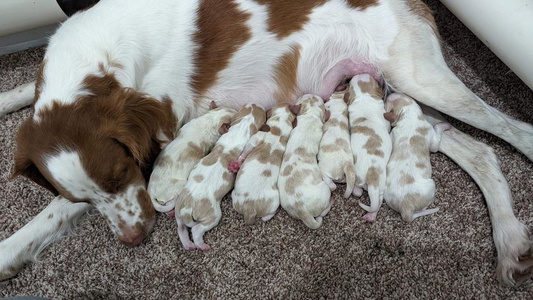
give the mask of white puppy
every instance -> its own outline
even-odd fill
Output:
[[[190,121],[180,128],[178,135],[173,141],[162,150],[155,162],[148,185],[148,191],[154,207],[157,211],[164,212],[168,212],[174,209],[175,203],[171,200],[181,192],[187,181],[189,174],[195,165],[205,156],[209,153],[216,142],[223,133],[227,132],[232,118],[236,111],[229,108],[217,108],[213,101],[207,113]]]
[[[331,191],[327,184],[322,180],[322,176],[318,166],[317,157],[320,141],[323,133],[322,128],[329,115],[326,111],[321,97],[313,95],[303,95],[298,102],[302,106],[297,118],[297,125],[292,131],[289,138],[281,166],[281,171],[278,181],[281,206],[293,217],[302,220],[308,228],[316,229],[321,226],[323,217],[328,213],[331,207]]]
[[[351,136],[351,147],[353,152],[356,172],[356,182],[353,194],[356,196],[361,196],[363,192],[361,188],[367,189],[371,205],[367,206],[360,202],[359,205],[368,212],[363,218],[371,222],[375,220],[378,211],[382,204],[386,183],[386,166],[390,156],[392,148],[392,142],[389,134],[390,128],[390,124],[383,116],[385,111],[383,99],[383,92],[378,83],[373,77],[367,74],[362,74],[352,78],[348,91],[349,105],[349,113]]]
[[[189,250],[198,249],[204,251],[211,249],[203,240],[204,233],[216,226],[221,218],[220,200],[232,189],[236,175],[228,170],[229,163],[237,159],[250,138],[266,121],[265,111],[260,107],[254,104],[248,104],[238,111],[232,121],[228,132],[220,137],[210,154],[205,157],[194,167],[182,192],[176,199],[175,214],[178,225],[178,231],[179,237],[185,249]],[[190,241],[188,228],[191,228],[193,243]]]
[[[430,162],[430,152],[438,151],[443,131],[450,129],[451,125],[445,122],[439,123],[433,127],[425,118],[418,104],[411,98],[402,94],[395,93],[388,97],[386,103],[387,112],[385,116],[394,127],[391,133],[393,144],[393,151],[387,166],[387,183],[384,198],[389,206],[400,213],[404,221],[410,222],[418,217],[438,212],[438,208],[426,209],[434,200],[435,184],[431,178],[432,170]]]
[[[355,168],[353,156],[350,144],[350,135],[347,104],[348,97],[345,97],[346,93],[342,92],[336,92],[331,96],[329,101],[325,103],[325,107],[330,113],[329,120],[323,125],[323,135],[320,144],[318,156],[318,164],[321,171],[323,179],[328,185],[332,191],[337,187],[334,182],[347,184],[344,196],[346,199],[351,195],[354,188],[355,180]]]
[[[295,116],[300,110],[300,106],[283,103],[275,105],[267,114],[268,118],[267,125],[268,131],[259,131],[252,137],[239,158],[238,164],[242,164],[236,178],[235,185],[232,195],[232,201],[234,209],[239,213],[243,215],[246,224],[254,224],[259,217],[264,221],[270,220],[276,212],[280,204],[279,193],[277,183],[280,167],[289,136],[293,128],[293,123]]]

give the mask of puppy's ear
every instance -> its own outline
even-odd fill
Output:
[[[224,123],[220,126],[219,131],[219,132],[221,135],[227,133],[229,129],[230,125],[230,123]]]
[[[15,164],[13,172],[11,176],[11,180],[12,179],[20,175],[26,177],[31,180],[43,187],[47,189],[55,195],[53,196],[58,196],[59,194],[52,184],[45,178],[36,166],[31,160],[27,158],[21,153],[17,152],[15,156]]]
[[[391,109],[391,111],[384,113],[383,116],[385,119],[391,123],[394,123],[396,120],[396,116],[393,109],[392,111]]]
[[[112,129],[112,137],[125,146],[138,163],[141,165],[148,163],[152,159],[154,147],[154,143],[158,143],[157,134],[164,125],[167,116],[163,107],[160,102],[149,97],[133,91],[121,91],[120,95],[116,95],[123,103],[123,108]]]
[[[209,106],[209,110],[212,110],[217,108],[217,103],[216,105],[215,101],[212,101]]]
[[[331,115],[331,112],[330,111],[326,109],[324,115],[324,123],[328,121]]]
[[[300,113],[301,109],[301,104],[297,104],[299,105],[290,105],[289,108],[291,112],[295,115],[298,115]]]
[[[268,132],[270,131],[270,126],[266,124],[265,124],[261,126],[259,130],[259,131]]]

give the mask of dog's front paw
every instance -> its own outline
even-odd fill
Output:
[[[23,268],[26,261],[20,258],[20,255],[16,255],[12,249],[0,242],[0,282],[11,278],[18,274],[21,269]]]
[[[494,235],[495,243],[498,250],[498,258],[497,275],[500,282],[509,286],[516,286],[524,282],[533,277],[533,245],[526,227],[516,219],[505,223],[501,228],[495,228]]]

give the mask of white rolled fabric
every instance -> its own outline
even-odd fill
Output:
[[[0,0],[0,37],[18,33],[29,30],[57,23],[66,20],[67,17],[58,4],[56,0]]]
[[[457,17],[523,81],[533,90],[533,0],[439,0]]]

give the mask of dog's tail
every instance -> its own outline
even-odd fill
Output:
[[[370,213],[374,213],[378,211],[382,204],[383,198],[380,194],[380,190],[379,186],[369,185],[368,188],[368,193],[370,200],[370,206],[368,206],[359,201],[359,205],[365,210]]]
[[[349,198],[353,191],[355,186],[355,179],[356,181],[355,174],[355,167],[353,163],[354,162],[350,162],[346,164],[345,163],[344,170],[346,182],[346,190],[344,194],[344,198]]]

